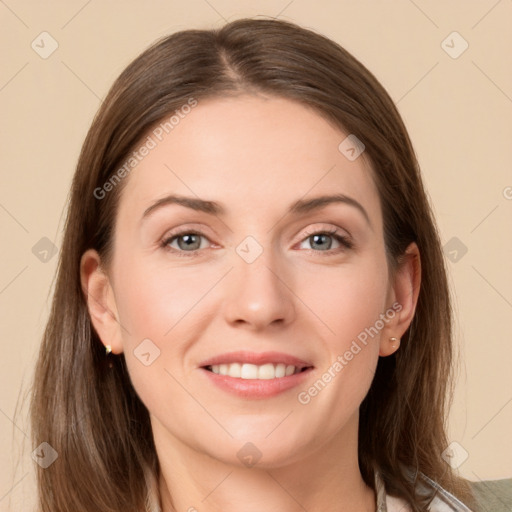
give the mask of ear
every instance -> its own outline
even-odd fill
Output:
[[[412,242],[407,248],[396,271],[389,295],[389,300],[388,304],[394,304],[390,309],[396,312],[393,318],[388,321],[385,329],[383,330],[380,343],[380,356],[389,356],[399,348],[399,342],[391,342],[389,337],[395,337],[398,341],[402,337],[412,322],[416,308],[421,282],[421,266],[420,253],[416,243]]]
[[[118,354],[122,352],[122,346],[121,327],[118,321],[117,310],[113,290],[108,276],[101,266],[101,260],[96,250],[89,249],[82,255],[80,267],[81,284],[86,300],[92,323],[104,346],[110,345],[113,353]]]

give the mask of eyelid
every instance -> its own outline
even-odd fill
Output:
[[[185,234],[196,234],[204,237],[210,240],[210,236],[205,233],[206,230],[202,224],[196,223],[189,223],[176,228],[171,229],[166,231],[164,235],[161,237],[161,241],[166,240],[170,238]],[[212,230],[213,236],[217,236],[217,234]]]
[[[327,224],[318,223],[314,225],[320,224],[320,227],[309,227],[301,233],[299,242],[310,236],[321,233],[324,233],[332,235],[337,235],[344,238],[352,241],[352,237],[350,233],[345,229],[339,228],[339,227]]]

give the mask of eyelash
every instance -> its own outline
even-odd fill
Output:
[[[352,241],[348,237],[338,234],[336,228],[314,231],[305,233],[306,236],[303,237],[300,242],[301,243],[312,236],[321,234],[330,236],[337,240],[343,248],[330,249],[325,251],[320,251],[312,249],[306,249],[306,250],[321,254],[323,256],[331,256],[335,253],[345,250],[349,250],[353,249],[354,245]],[[186,251],[170,248],[169,245],[174,239],[184,235],[192,235],[201,236],[207,239],[209,238],[199,231],[191,230],[184,230],[173,234],[172,234],[162,240],[161,247],[168,251],[173,253],[180,257],[194,257],[199,256],[202,249],[198,249],[191,251]]]

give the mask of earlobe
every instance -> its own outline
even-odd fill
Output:
[[[416,243],[412,242],[407,248],[400,264],[396,272],[392,290],[397,312],[393,319],[389,322],[381,338],[379,355],[384,357],[393,354],[399,347],[401,338],[409,327],[414,317],[421,284],[421,266],[420,253]]]
[[[386,357],[399,350],[401,339],[396,337],[386,337],[382,339],[381,338],[379,356]]]
[[[122,352],[122,341],[119,323],[117,317],[117,311],[112,287],[108,276],[101,266],[100,258],[96,250],[89,249],[82,255],[80,267],[81,284],[84,295],[93,326],[105,347],[110,346],[113,353],[118,354]]]

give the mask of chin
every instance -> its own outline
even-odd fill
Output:
[[[265,436],[252,436],[248,431],[246,435],[236,436],[228,442],[224,443],[213,452],[211,451],[212,446],[206,446],[206,451],[211,457],[224,463],[237,466],[241,468],[252,468],[269,469],[283,467],[294,463],[306,457],[309,452],[314,450],[313,447],[305,445],[303,437],[299,435],[300,441],[286,432],[286,439],[283,432],[272,434],[265,439]]]

